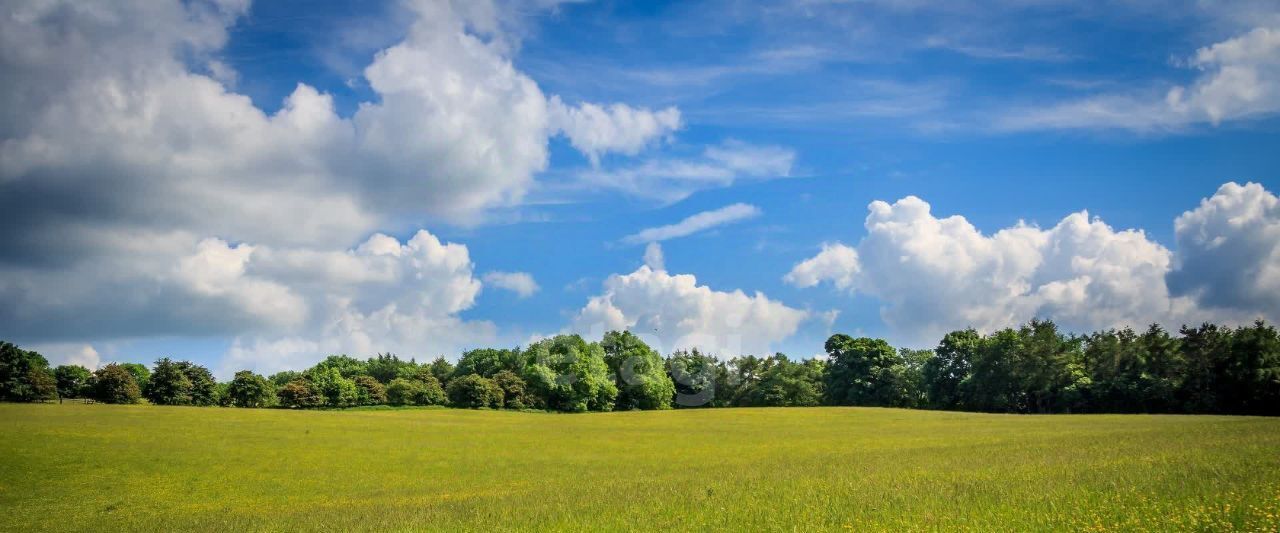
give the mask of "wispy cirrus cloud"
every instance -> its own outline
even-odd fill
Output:
[[[759,208],[753,205],[742,203],[737,203],[717,209],[701,212],[687,217],[676,223],[662,226],[646,228],[636,233],[623,238],[623,242],[629,244],[639,244],[657,242],[687,236],[721,226],[759,216],[762,212]]]
[[[1217,125],[1225,121],[1247,119],[1280,114],[1280,26],[1254,28],[1240,35],[1200,48],[1191,56],[1176,63],[1198,73],[1190,83],[1162,88],[1157,86],[1127,90],[1113,90],[1085,98],[1009,111],[995,123],[998,130],[1017,131],[1044,129],[1119,129],[1147,132],[1177,131],[1198,124]]]
[[[607,189],[619,191],[635,196],[671,203],[681,200],[700,190],[729,186],[741,180],[763,180],[790,177],[796,157],[794,149],[775,145],[757,145],[734,140],[728,140],[718,144],[704,147],[700,155],[692,157],[653,157],[637,164],[607,168],[592,168],[579,171],[565,188],[592,191]]]

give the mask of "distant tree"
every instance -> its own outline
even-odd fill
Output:
[[[304,378],[303,372],[293,371],[282,371],[271,375],[267,378],[272,384],[278,388],[283,386],[298,379]]]
[[[932,350],[901,348],[898,355],[898,361],[891,369],[893,383],[892,387],[893,391],[885,405],[895,407],[914,408],[923,407],[928,404],[928,395],[925,389],[924,369],[928,361],[932,360],[934,355]]]
[[[712,407],[730,405],[733,399],[731,392],[735,386],[729,378],[727,367],[711,355],[702,353],[696,348],[687,351],[679,350],[673,352],[666,362],[667,370],[675,391],[673,406],[677,408]]]
[[[1071,411],[1080,407],[1086,378],[1081,362],[1080,339],[1063,335],[1053,321],[1033,319],[1019,329],[1021,348],[1015,360],[1015,376],[1021,383],[1021,391],[1025,404],[1019,408],[1021,412],[1047,413]]]
[[[451,380],[446,390],[449,400],[455,407],[470,408],[501,408],[503,404],[503,391],[496,383],[477,374],[468,374]]]
[[[267,379],[248,370],[244,370],[236,373],[227,386],[226,393],[230,405],[237,407],[250,408],[265,407],[272,406],[277,398],[275,388]]]
[[[26,380],[30,387],[32,401],[50,400],[57,398],[57,382],[51,370],[46,366],[42,367],[36,367],[29,370]]]
[[[385,404],[387,401],[386,391],[384,387],[378,380],[371,376],[365,375],[355,376],[354,382],[357,392],[357,404],[362,405],[376,405]]]
[[[1183,326],[1180,331],[1181,337],[1180,341],[1181,351],[1185,361],[1185,374],[1178,395],[1185,410],[1195,413],[1205,413],[1220,412],[1219,396],[1224,396],[1227,385],[1221,378],[1225,372],[1231,340],[1231,332],[1214,324],[1206,323],[1194,328]]]
[[[229,382],[218,382],[216,385],[216,405],[222,407],[233,407],[233,399],[231,396],[231,388]],[[274,395],[273,393],[272,399],[274,399]]]
[[[508,370],[502,370],[493,376],[492,380],[503,392],[504,402],[504,406],[511,409],[523,409],[536,407],[536,400],[530,397],[528,393],[526,384],[524,380],[514,373]]]
[[[393,354],[388,353],[384,353],[368,359],[365,365],[365,371],[367,374],[383,384],[388,384],[391,380],[401,376],[405,372],[414,369],[417,365],[410,361],[403,361]]]
[[[353,379],[355,376],[367,374],[367,369],[366,362],[357,359],[347,355],[330,355],[311,368],[309,372],[325,371],[331,369],[336,370],[342,378]]]
[[[161,358],[155,362],[154,370],[151,374],[146,386],[143,390],[143,394],[151,403],[159,405],[192,405],[193,384],[184,367],[179,363],[166,358]]]
[[[757,357],[753,355],[746,355],[733,358],[725,363],[726,369],[726,379],[724,384],[717,383],[723,392],[722,396],[726,405],[737,406],[752,406],[759,402],[758,388],[766,372],[779,361],[776,355],[771,358]]]
[[[346,407],[358,404],[358,391],[354,381],[343,376],[338,368],[334,366],[324,366],[318,365],[307,372],[307,376],[312,388],[324,398],[325,405],[332,407]]]
[[[309,381],[303,378],[298,378],[277,389],[278,406],[289,408],[312,408],[324,405],[325,399],[312,385]]]
[[[960,385],[961,395],[965,400],[965,408],[980,411],[1007,412],[1017,412],[1023,404],[1022,394],[1019,380],[1015,375],[1015,362],[1020,353],[1022,340],[1017,331],[1007,327],[984,338],[976,355],[972,362],[972,372]]]
[[[415,389],[412,399],[412,404],[425,406],[436,405],[445,405],[448,401],[445,391],[438,380],[433,376],[425,376],[422,380],[416,381],[420,385]]]
[[[191,395],[191,405],[206,406],[216,405],[218,401],[217,383],[211,372],[206,367],[182,360],[179,364],[192,384]]]
[[[1251,326],[1237,328],[1232,332],[1229,351],[1221,380],[1224,384],[1223,404],[1227,412],[1262,415],[1280,415],[1280,336],[1276,329],[1259,320]]]
[[[415,404],[415,397],[422,386],[422,382],[403,378],[394,378],[388,385],[386,389],[386,394],[389,404],[398,406]]]
[[[1158,324],[1152,324],[1138,340],[1145,354],[1146,370],[1143,384],[1145,401],[1148,412],[1170,412],[1180,410],[1177,394],[1185,375],[1186,362],[1181,350],[1180,342]]]
[[[615,408],[624,410],[637,409],[670,409],[675,393],[675,386],[667,372],[664,360],[659,353],[651,348],[638,337],[628,331],[611,331],[606,333],[600,344],[604,352],[604,359],[614,377],[618,395]]]
[[[1129,327],[1119,330],[1108,330],[1095,332],[1086,336],[1082,357],[1090,379],[1088,394],[1088,411],[1113,412],[1117,410],[1129,411],[1135,409],[1140,399],[1140,380],[1144,367],[1138,356],[1137,336]]]
[[[894,366],[901,364],[897,351],[882,339],[862,338],[853,338],[843,334],[831,335],[824,345],[828,355],[827,372],[825,382],[827,403],[835,405],[894,405],[898,396]]]
[[[442,386],[448,382],[455,374],[456,369],[454,365],[443,357],[438,357],[427,366],[430,372]]]
[[[150,377],[150,371],[145,365],[138,363],[120,363],[118,364],[133,376],[140,390],[145,391]]]
[[[386,389],[387,404],[395,405],[418,405],[425,406],[446,404],[448,400],[445,392],[436,379],[428,373],[423,379],[413,379],[399,378],[393,379]]]
[[[955,331],[946,334],[935,349],[933,357],[926,361],[922,369],[922,379],[925,393],[929,406],[941,409],[954,409],[962,406],[961,383],[968,379],[972,370],[972,364],[982,346],[982,337],[973,328]]]
[[[37,352],[24,350],[10,343],[4,342],[0,344],[0,400],[25,402],[56,398],[56,382],[53,378],[47,360]]]
[[[518,349],[503,349],[481,348],[468,351],[463,354],[452,374],[456,376],[464,376],[470,374],[476,374],[490,379],[499,372],[506,370],[518,374],[523,371],[525,364],[522,352]]]
[[[823,362],[815,360],[800,362],[792,362],[784,354],[778,353],[773,358],[745,360],[746,366],[754,366],[764,369],[754,376],[751,372],[740,372],[750,385],[744,388],[735,401],[734,405],[764,407],[817,406],[823,401]]]
[[[90,394],[89,383],[93,375],[87,368],[77,365],[60,365],[53,370],[58,393],[61,398],[81,398]]]
[[[134,374],[121,364],[111,363],[101,368],[95,372],[94,383],[94,398],[104,403],[123,404],[129,404],[138,403],[141,398],[141,392]]]
[[[604,359],[604,352],[598,343],[588,343],[577,335],[559,335],[533,343],[524,352],[527,357],[527,365],[522,375],[533,395],[549,409],[571,412],[612,410],[618,392]]]

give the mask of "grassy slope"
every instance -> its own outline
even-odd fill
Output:
[[[568,415],[450,410],[316,412],[140,406],[2,404],[0,418],[0,530],[315,529],[712,528],[1076,529],[1100,525],[1112,528],[1236,527],[1274,531],[1280,521],[1280,419],[1198,416],[1016,416],[852,408],[732,409]]]

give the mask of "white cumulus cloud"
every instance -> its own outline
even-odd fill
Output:
[[[485,274],[483,278],[484,282],[498,288],[511,291],[515,293],[522,298],[526,298],[536,293],[540,288],[531,274],[524,272],[509,272],[493,271]]]
[[[1224,121],[1267,116],[1280,112],[1280,27],[1260,26],[1226,40],[1200,48],[1181,63],[1198,73],[1190,84],[1172,86],[1162,91],[1154,88],[1143,91],[1103,93],[1081,100],[1017,111],[1000,119],[996,125],[1002,129],[1017,130],[1051,128],[1117,128],[1144,131],[1176,130],[1197,123],[1219,124]]]
[[[687,274],[673,275],[646,265],[629,274],[612,275],[604,283],[603,292],[591,298],[573,320],[572,330],[595,337],[609,330],[630,330],[653,342],[655,347],[663,351],[694,347],[720,354],[768,354],[773,346],[795,333],[801,322],[809,318],[809,312],[789,307],[758,292],[751,296],[741,291],[717,291],[697,283],[695,276]]]
[[[891,204],[881,201],[871,202],[865,222],[866,236],[855,246],[828,243],[818,255],[796,264],[783,280],[798,287],[811,287],[827,281],[840,290],[870,295],[881,301],[881,316],[890,327],[916,342],[933,342],[947,331],[970,326],[986,331],[1017,324],[1035,317],[1051,318],[1075,331],[1158,322],[1173,326],[1203,320],[1237,322],[1259,316],[1275,317],[1280,304],[1275,263],[1280,236],[1275,197],[1256,184],[1242,186],[1227,184],[1197,209],[1184,214],[1177,223],[1179,249],[1177,256],[1139,230],[1117,230],[1083,211],[1069,215],[1050,229],[1020,223],[988,235],[981,232],[961,216],[935,217],[925,201],[910,196]],[[1223,309],[1210,312],[1205,307],[1216,304]]]
[[[621,104],[564,106],[513,64],[512,16],[557,5],[553,0],[517,2],[410,0],[404,4],[412,18],[403,40],[376,53],[361,72],[373,96],[348,116],[338,114],[331,94],[299,82],[278,111],[266,113],[233,87],[237,77],[221,56],[235,23],[248,12],[248,2],[221,0],[121,0],[107,4],[66,0],[17,0],[0,7],[0,146],[0,300],[0,325],[37,343],[78,342],[154,336],[226,336],[236,339],[227,361],[249,367],[278,368],[279,362],[344,349],[360,355],[381,349],[423,355],[494,337],[493,324],[461,320],[457,314],[473,306],[480,288],[465,245],[441,242],[425,230],[403,242],[378,232],[410,220],[479,221],[490,209],[518,204],[548,164],[548,142],[560,134],[592,158],[611,152],[634,154],[680,127],[676,108],[653,111]],[[514,277],[507,283],[523,294],[536,285]]]
[[[1179,216],[1175,222],[1177,249],[1174,259],[1175,269],[1170,275],[1170,285],[1176,293],[1194,295],[1202,305],[1222,309],[1236,309],[1275,316],[1280,313],[1280,199],[1257,183],[1238,184],[1233,182],[1222,185],[1213,196],[1202,201],[1198,207]]]
[[[656,111],[619,104],[603,106],[587,102],[574,106],[565,105],[557,96],[550,100],[551,125],[553,129],[562,133],[568,138],[572,146],[584,154],[596,165],[603,153],[612,152],[634,155],[656,140],[668,137],[681,127],[681,118],[679,110],[673,106]]]

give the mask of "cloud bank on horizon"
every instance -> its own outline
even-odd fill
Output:
[[[326,353],[452,355],[472,346],[514,344],[542,332],[633,329],[666,350],[697,346],[724,353],[813,352],[831,328],[866,329],[925,346],[947,330],[970,326],[989,330],[1044,316],[1077,330],[1161,322],[1280,320],[1280,208],[1275,194],[1274,115],[1280,111],[1280,9],[1264,1],[1221,6],[1170,1],[1187,15],[1158,18],[1194,46],[1167,51],[1141,79],[1084,79],[1079,51],[1031,41],[1000,21],[1040,12],[1015,2],[987,11],[894,2],[771,2],[729,10],[719,1],[672,6],[659,17],[632,17],[611,6],[549,0],[395,1],[389,26],[346,84],[319,83],[324,70],[288,70],[268,81],[237,72],[255,67],[236,46],[258,29],[257,6],[245,0],[116,0],[100,3],[18,0],[0,8],[0,335],[29,344],[60,362],[97,363],[213,341],[212,367],[222,376],[244,367],[264,372],[306,366]],[[1141,229],[1117,229],[1081,210],[1046,228],[1025,222],[986,233],[960,213],[939,219],[925,198],[951,200],[933,181],[906,195],[856,181],[878,199],[869,204],[862,234],[845,229],[862,203],[849,201],[836,213],[804,207],[812,197],[835,198],[823,185],[860,167],[828,155],[845,132],[911,139],[889,153],[911,153],[940,135],[973,135],[996,151],[1024,136],[1066,131],[1135,132],[1137,137],[1237,135],[1240,127],[1264,176],[1215,175],[1173,221],[1145,212]],[[934,77],[939,55],[974,67],[973,86],[992,64],[1011,64],[1033,82],[1002,105],[983,99],[962,102],[958,74]],[[674,40],[726,33],[733,25],[760,30],[761,41],[735,40],[719,54],[685,55],[654,42],[651,58],[633,56],[655,22]],[[551,29],[573,23],[606,44],[585,45]],[[566,279],[603,279],[589,294],[552,290]],[[1005,28],[1018,44],[988,42],[975,27]],[[873,308],[880,324],[833,322]],[[265,85],[287,87],[279,103],[261,101]],[[894,20],[922,18],[939,24],[895,28]],[[957,196],[949,205],[981,211],[982,203]],[[1163,225],[1174,229],[1167,246],[1152,236]],[[589,21],[608,20],[597,36]]]

